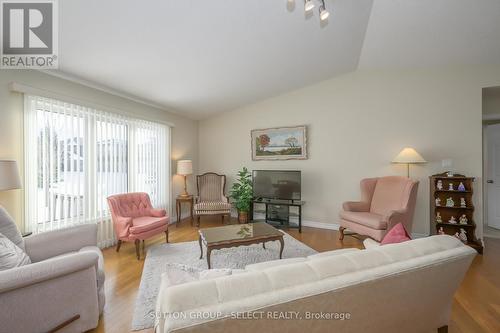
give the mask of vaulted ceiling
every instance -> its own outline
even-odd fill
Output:
[[[500,0],[326,0],[326,4],[331,13],[327,23],[320,23],[316,9],[313,16],[305,15],[302,0],[291,2],[284,0],[162,0],[148,1],[126,0],[59,0],[60,20],[60,74],[88,81],[178,112],[193,118],[203,118],[215,113],[226,111],[361,68],[399,68],[478,64],[500,64]]]

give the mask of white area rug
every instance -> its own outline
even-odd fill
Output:
[[[152,314],[154,314],[161,275],[167,270],[167,264],[178,263],[202,270],[207,269],[206,254],[206,247],[203,248],[204,254],[203,259],[199,259],[200,251],[198,241],[156,245],[148,250],[145,262],[138,294],[136,301],[132,325],[132,330],[140,330],[153,327],[154,321]],[[279,259],[279,241],[267,242],[264,250],[261,244],[212,251],[211,258],[211,262],[212,268],[223,268],[242,269],[249,264]],[[285,245],[282,258],[304,257],[318,252],[285,233],[284,238]]]

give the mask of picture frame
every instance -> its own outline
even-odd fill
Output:
[[[307,126],[301,125],[302,126],[285,127],[281,127],[251,130],[251,146],[252,160],[254,161],[269,160],[302,160],[307,159]]]

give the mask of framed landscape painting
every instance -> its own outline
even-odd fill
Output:
[[[306,126],[298,126],[294,127],[286,127],[251,130],[252,150],[252,158],[254,161],[263,160],[279,160],[302,159],[307,159]]]

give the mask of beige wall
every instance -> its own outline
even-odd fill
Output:
[[[194,160],[194,166],[197,167],[197,122],[175,114],[139,103],[94,89],[45,74],[41,72],[28,70],[0,70],[0,159],[16,159],[20,164],[21,172],[24,164],[23,157],[23,97],[21,93],[11,92],[8,86],[10,82],[15,82],[41,89],[47,90],[104,106],[108,108],[122,110],[127,113],[136,115],[141,118],[169,122],[175,125],[172,131],[172,172],[175,172],[175,160],[182,158],[189,158]],[[23,190],[18,190],[4,192],[0,192],[0,204],[4,206],[14,218],[22,230],[23,226]],[[173,182],[173,192],[174,196],[182,191],[182,181],[180,177],[174,175]]]
[[[420,181],[413,233],[425,234],[429,233],[429,175],[442,171],[441,159],[452,158],[454,170],[477,177],[475,202],[478,228],[482,230],[481,215],[481,181],[482,167],[481,118],[482,88],[500,84],[500,67],[486,68],[455,68],[438,70],[386,71],[355,72],[202,121],[199,125],[199,147],[200,171],[215,171],[227,174],[231,182],[239,168],[246,166],[251,169],[297,169],[303,172],[303,198],[307,203],[304,209],[304,220],[325,223],[337,223],[339,210],[343,201],[359,199],[359,182],[361,178],[394,174],[405,175],[405,167],[388,163],[405,146],[413,146],[430,162],[426,165],[412,167],[410,175]],[[308,126],[309,159],[302,161],[252,161],[250,151],[250,129],[304,124]]]

